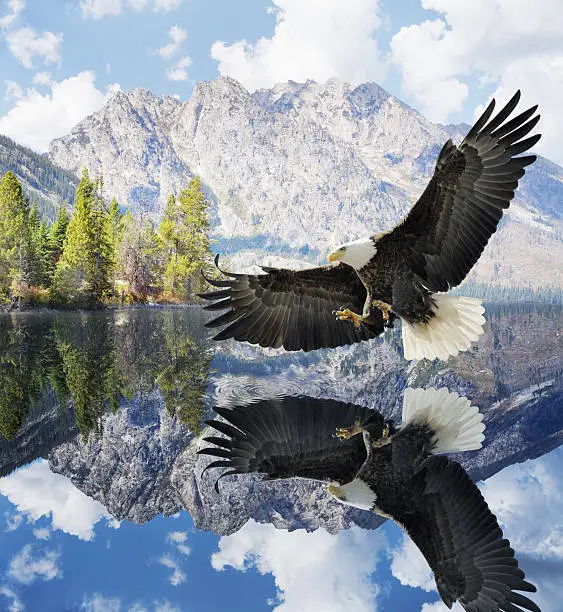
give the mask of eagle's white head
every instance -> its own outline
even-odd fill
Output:
[[[341,502],[341,503],[366,510],[373,510],[376,504],[377,497],[375,493],[367,483],[360,478],[356,478],[350,482],[341,486],[332,484],[328,486],[328,492]]]
[[[330,254],[328,258],[330,262],[340,261],[349,265],[358,270],[364,267],[372,258],[376,254],[377,250],[373,240],[369,237],[343,244]]]

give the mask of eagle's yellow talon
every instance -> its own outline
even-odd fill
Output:
[[[351,427],[341,427],[336,429],[336,436],[343,439],[348,439],[360,433],[361,433],[360,422],[358,418]]]
[[[340,310],[335,312],[337,319],[342,321],[349,320],[353,323],[355,327],[360,327],[363,317],[346,308],[347,309]]]
[[[390,430],[388,425],[385,425],[383,429],[381,437],[379,439],[372,442],[372,447],[377,448],[381,447],[385,445],[389,442],[389,438]]]
[[[392,306],[380,300],[376,300],[372,302],[372,305],[376,307],[381,310],[383,317],[384,321],[388,321],[390,317],[390,314],[389,314],[392,310]]]

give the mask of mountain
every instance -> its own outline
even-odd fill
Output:
[[[430,178],[438,152],[450,135],[459,141],[465,131],[463,126],[443,126],[432,123],[373,82],[354,87],[334,79],[322,84],[289,82],[251,94],[230,77],[197,84],[191,99],[185,102],[168,97],[161,99],[142,89],[118,93],[98,112],[84,119],[66,136],[50,143],[49,159],[75,174],[85,165],[94,173],[103,172],[107,194],[116,196],[122,205],[158,217],[169,194],[183,188],[195,173],[202,178],[211,202],[216,250],[231,256],[231,265],[241,268],[266,259],[268,263],[279,258],[322,263],[330,248],[342,242],[391,227],[410,208]],[[563,287],[563,272],[552,263],[563,258],[563,210],[563,169],[542,158],[528,171],[502,225],[470,277],[472,283],[533,287]]]
[[[0,135],[0,177],[11,170],[17,177],[22,185],[24,192],[31,202],[36,204],[40,212],[45,218],[53,220],[61,203],[73,203],[78,181],[75,174],[55,165],[44,155],[40,155],[4,136]]]

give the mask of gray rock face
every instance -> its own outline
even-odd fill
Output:
[[[169,194],[183,188],[194,174],[200,175],[211,199],[216,249],[230,255],[237,268],[277,257],[323,261],[328,250],[339,243],[391,227],[408,210],[424,188],[432,172],[438,152],[450,135],[458,141],[466,130],[433,124],[373,82],[354,87],[333,79],[324,84],[290,82],[251,94],[233,79],[222,77],[198,84],[190,100],[161,99],[141,89],[116,94],[102,110],[79,123],[68,136],[52,142],[48,156],[59,165],[76,173],[85,165],[94,173],[103,172],[107,196],[115,195],[123,205],[158,218]],[[527,174],[502,226],[471,275],[471,280],[506,286],[563,286],[562,270],[554,270],[552,263],[563,257],[561,209],[556,203],[563,201],[563,169],[542,159]]]

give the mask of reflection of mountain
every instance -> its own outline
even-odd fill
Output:
[[[0,451],[11,448],[4,472],[39,455],[48,455],[52,469],[69,477],[78,488],[102,502],[115,517],[144,522],[161,513],[170,514],[183,508],[189,511],[198,527],[223,534],[235,532],[250,518],[288,529],[325,527],[332,532],[355,523],[372,529],[380,523],[378,517],[333,502],[321,487],[306,482],[264,483],[250,477],[226,478],[221,483],[221,496],[214,493],[212,473],[199,478],[207,459],[196,455],[199,443],[190,430],[203,414],[203,404],[193,404],[193,397],[200,397],[209,363],[208,346],[202,331],[203,315],[198,309],[140,309],[102,315],[111,321],[106,333],[122,380],[121,409],[99,417],[100,427],[85,440],[74,430],[66,435],[60,426],[64,417],[54,410],[54,394],[48,394],[43,408],[24,414],[22,428],[11,443],[0,442]],[[561,307],[498,307],[489,309],[489,326],[475,350],[448,362],[407,364],[400,356],[398,333],[355,347],[301,354],[266,351],[237,343],[221,345],[214,358],[206,400],[207,405],[232,403],[250,397],[297,394],[337,398],[375,407],[390,415],[399,416],[402,389],[408,386],[445,386],[463,393],[487,410],[487,437],[484,450],[459,457],[477,479],[487,477],[509,464],[544,454],[563,442],[563,376],[561,322]],[[79,342],[67,324],[65,339],[77,346]],[[185,424],[170,415],[184,413]],[[39,418],[52,425],[42,428]],[[75,325],[78,336],[85,330]],[[32,439],[25,448],[23,439]]]

